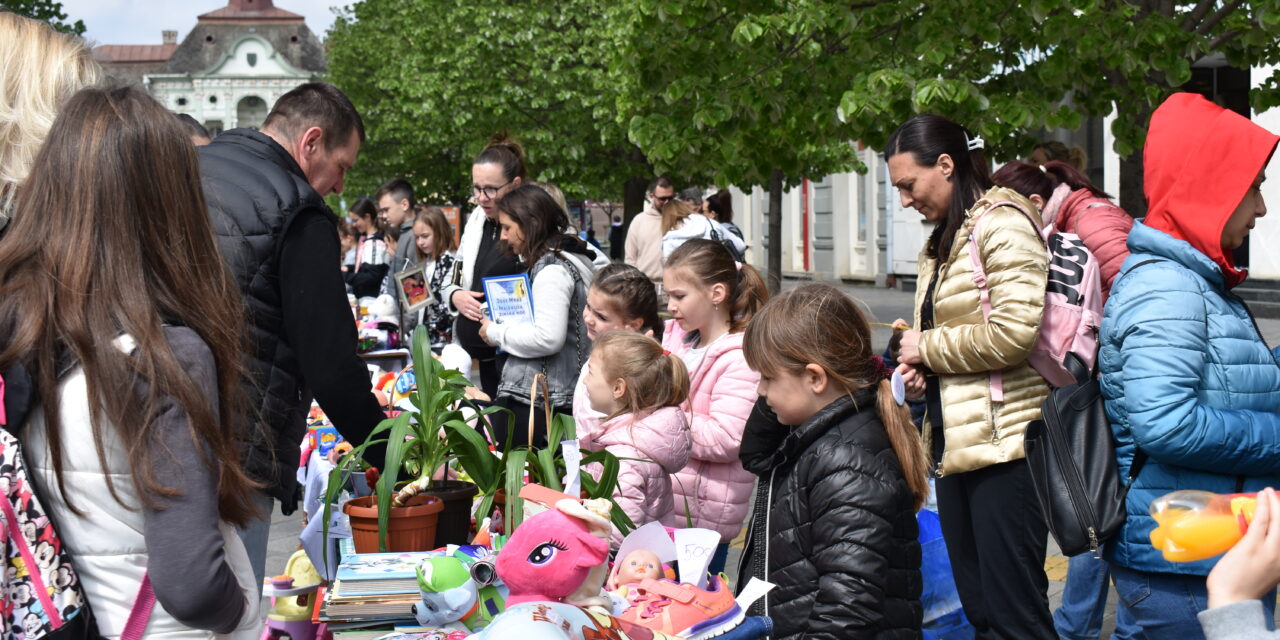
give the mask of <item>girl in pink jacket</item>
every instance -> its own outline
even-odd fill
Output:
[[[691,443],[688,422],[678,406],[688,398],[689,380],[682,359],[666,351],[651,337],[632,332],[615,331],[603,335],[594,344],[585,382],[585,393],[592,408],[604,415],[604,421],[585,435],[579,433],[580,446],[591,451],[608,450],[621,459],[615,500],[637,527],[669,518],[673,511],[673,496],[670,475],[687,465]],[[616,548],[623,539],[615,529],[611,543]]]
[[[675,250],[665,264],[663,279],[673,320],[667,323],[662,346],[683,359],[690,375],[690,396],[683,408],[689,420],[692,438],[689,464],[672,478],[676,512],[664,522],[669,526],[706,528],[719,532],[722,540],[709,567],[712,574],[722,571],[730,541],[741,532],[754,484],[754,475],[744,469],[738,457],[744,426],[755,404],[759,375],[747,365],[742,349],[742,334],[751,318],[768,299],[768,290],[759,273],[751,266],[735,262],[726,247],[713,240],[691,239]]]
[[[1031,200],[1039,208],[1045,226],[1053,225],[1056,230],[1077,235],[1098,261],[1101,273],[1103,295],[1107,296],[1124,260],[1128,257],[1127,238],[1134,219],[1113,203],[1108,194],[1093,185],[1075,167],[1060,161],[1051,161],[1041,166],[1015,161],[1006,164],[992,175],[992,180],[999,186],[1010,188]]]
[[[608,331],[630,331],[660,339],[662,327],[658,314],[657,288],[645,273],[631,265],[616,263],[605,266],[597,271],[588,291],[583,316],[588,338],[594,342]],[[605,415],[593,409],[588,401],[585,386],[589,363],[584,363],[575,389],[573,409],[577,435],[581,439],[590,438],[600,427]]]

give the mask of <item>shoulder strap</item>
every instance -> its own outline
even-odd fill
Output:
[[[148,572],[143,577],[138,594],[120,636],[120,640],[142,640],[154,607],[156,600]]]
[[[1037,232],[1041,231],[1024,207],[1013,201],[999,201],[991,204],[976,216],[968,236],[969,254],[971,264],[973,281],[978,289],[984,321],[988,323],[992,310],[986,274],[977,243],[977,237],[983,217],[992,210],[1001,206],[1009,206],[1013,207],[1023,214],[1036,228]],[[990,375],[991,402],[1003,403],[1003,385],[1002,370],[991,370]]]

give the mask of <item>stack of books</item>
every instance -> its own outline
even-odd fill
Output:
[[[413,606],[419,602],[420,595],[416,577],[416,570],[422,560],[435,554],[428,552],[347,554],[337,570],[334,582],[326,594],[319,613],[319,620],[325,622],[367,622],[384,621],[389,624],[413,621]]]

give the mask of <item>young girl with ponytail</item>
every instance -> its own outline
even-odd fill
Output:
[[[739,584],[757,576],[776,584],[762,605],[775,622],[773,638],[878,638],[919,637],[922,622],[920,552],[915,514],[928,496],[928,464],[923,444],[900,394],[895,398],[888,369],[872,349],[869,325],[853,300],[830,285],[812,284],[787,291],[766,304],[746,328],[744,343],[746,362],[760,374],[759,393],[776,415],[776,420],[752,420],[742,442],[742,463],[761,480]]]
[[[591,407],[605,416],[603,422],[588,435],[579,434],[581,446],[591,451],[607,450],[621,458],[615,500],[637,527],[670,517],[674,504],[670,475],[684,467],[689,458],[690,434],[687,421],[679,406],[688,397],[689,381],[682,359],[664,350],[652,337],[628,331],[614,331],[603,335],[596,341],[589,361],[584,386]],[[615,531],[612,543],[616,546],[621,543],[621,535]]]
[[[610,331],[630,331],[661,339],[662,323],[659,317],[656,288],[648,276],[634,266],[614,262],[597,271],[588,291],[583,316],[588,338],[593,341]],[[578,438],[590,438],[600,427],[606,415],[593,409],[588,399],[585,387],[589,366],[584,363],[575,388],[573,411]]]
[[[690,376],[690,395],[684,408],[690,424],[692,443],[689,464],[673,478],[675,513],[663,523],[677,528],[690,526],[715,530],[722,536],[709,568],[713,574],[723,569],[730,542],[741,530],[755,478],[743,468],[738,456],[744,427],[755,403],[759,375],[748,366],[742,351],[743,330],[768,298],[767,286],[755,268],[734,261],[727,248],[712,239],[692,238],[673,251],[665,264],[663,279],[672,318],[665,327],[662,346],[683,359]]]

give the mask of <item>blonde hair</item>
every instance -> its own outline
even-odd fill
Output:
[[[674,229],[681,227],[686,219],[691,215],[696,212],[692,205],[682,200],[677,199],[673,199],[662,206],[660,213],[662,222],[662,231],[663,235]]]
[[[810,364],[816,364],[825,371],[832,384],[846,394],[865,389],[875,389],[877,410],[900,465],[902,474],[915,499],[915,508],[919,509],[927,498],[929,489],[927,482],[929,463],[919,432],[911,421],[909,410],[894,400],[890,380],[884,376],[883,366],[872,351],[870,326],[856,303],[849,297],[830,285],[810,284],[786,291],[766,303],[746,329],[743,344],[745,359],[750,368],[767,377],[776,376],[779,372],[800,373]]]
[[[101,70],[79,38],[57,32],[46,23],[22,17],[7,11],[0,11],[0,59],[6,67],[0,75],[0,230],[6,225],[18,189],[26,179],[36,155],[59,111],[73,93],[86,86],[96,84],[101,76]]]
[[[603,366],[602,375],[608,380],[623,379],[626,383],[626,393],[619,401],[619,408],[605,419],[607,420],[625,414],[644,414],[663,407],[679,405],[688,398],[690,383],[688,373],[681,358],[664,350],[653,338],[629,331],[611,331],[598,338],[594,343],[593,352]]]
[[[731,254],[720,242],[703,238],[694,238],[685,242],[673,251],[664,265],[664,273],[682,269],[693,280],[689,282],[708,289],[717,284],[723,284],[726,288],[726,302],[729,306],[730,316],[729,333],[738,333],[744,331],[754,316],[770,297],[767,285],[757,270],[748,264],[736,262]]]

